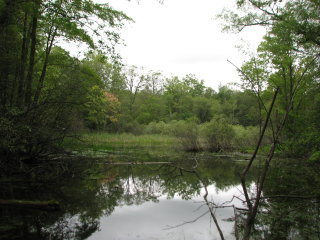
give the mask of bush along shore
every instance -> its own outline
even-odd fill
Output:
[[[213,120],[207,123],[199,124],[193,121],[175,120],[167,123],[163,122],[152,122],[149,124],[141,127],[142,130],[140,134],[126,133],[87,132],[82,134],[78,137],[74,138],[66,138],[63,143],[63,147],[69,151],[79,153],[89,151],[111,151],[116,148],[121,148],[146,147],[153,148],[157,147],[174,149],[180,151],[197,152],[201,151],[218,152],[234,152],[249,153],[253,151],[256,142],[259,136],[259,127],[244,127],[240,125],[232,125],[223,120]],[[268,138],[267,136],[261,149],[263,153],[263,146],[269,146]]]

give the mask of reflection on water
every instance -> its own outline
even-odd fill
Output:
[[[242,197],[238,175],[243,168],[244,162],[240,161],[242,157],[219,156],[207,153],[194,154],[190,153],[176,154],[178,153],[154,152],[131,149],[130,153],[126,152],[117,152],[102,159],[78,159],[71,161],[65,168],[69,169],[57,179],[50,176],[52,169],[41,169],[41,172],[34,172],[27,176],[16,176],[10,179],[4,177],[0,182],[1,190],[0,199],[18,199],[43,201],[53,199],[59,202],[61,209],[57,211],[46,211],[35,209],[10,207],[0,207],[0,239],[89,239],[93,240],[106,239],[188,239],[192,240],[219,239],[218,231],[211,218],[203,197],[205,193],[204,186],[209,190],[208,200],[219,206],[225,207],[215,209],[215,214],[226,239],[234,239],[234,210],[231,205],[243,207],[242,201],[232,196]],[[255,233],[257,239],[306,239],[302,236],[309,236],[309,239],[318,239],[319,230],[319,203],[313,199],[304,199],[303,203],[282,198],[265,201],[263,210],[269,214],[261,214]],[[299,170],[308,171],[309,177],[301,183],[301,178],[292,178],[288,179],[292,170],[288,171],[282,166],[276,166],[271,172],[270,177],[266,184],[266,194],[273,195],[278,193],[285,194],[291,191],[304,188],[306,184],[313,189],[310,183],[319,184],[318,175],[308,169],[296,168],[295,175],[299,175]],[[314,214],[310,218],[301,210],[301,206],[308,206],[308,212]],[[284,209],[290,219],[284,220],[279,213],[280,209]],[[145,161],[153,164],[113,164],[127,162],[135,163]],[[255,174],[248,176],[254,187]],[[172,162],[169,164],[154,164],[157,162]],[[310,192],[311,196],[320,192]],[[284,179],[291,187],[287,188]],[[291,206],[295,207],[294,211],[290,210]],[[295,191],[296,195],[302,193]],[[259,170],[257,165],[255,172]],[[192,171],[196,170],[197,174]]]
[[[204,191],[201,191],[201,195],[196,196],[188,200],[184,200],[180,197],[176,196],[172,199],[167,199],[167,196],[161,196],[158,203],[150,202],[146,202],[140,205],[116,207],[111,216],[107,217],[103,216],[100,220],[100,227],[101,231],[94,233],[89,239],[95,240],[104,239],[182,239],[219,239],[219,235],[208,213],[208,209],[204,204],[203,199]],[[233,216],[233,208],[222,208],[216,210],[216,215],[220,223],[220,226],[225,234],[226,239],[235,239],[232,234],[234,223],[222,220],[229,219]],[[219,191],[213,184],[207,188],[210,193],[209,199],[213,199],[217,203],[222,203],[231,199],[234,194],[238,194],[237,188],[232,188],[226,191]]]

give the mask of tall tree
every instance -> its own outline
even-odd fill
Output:
[[[58,92],[49,92],[53,78],[57,82],[56,89],[60,89],[62,93],[69,92],[59,86],[71,87],[74,83],[68,74],[64,73],[62,79],[57,77],[60,70],[66,67],[72,69],[68,73],[75,73],[74,79],[81,79],[79,72],[84,72],[86,68],[81,68],[79,62],[69,59],[67,66],[61,67],[49,65],[55,62],[54,57],[60,56],[65,61],[68,55],[64,53],[53,56],[52,52],[58,41],[70,44],[76,42],[85,44],[87,48],[97,49],[116,57],[114,47],[118,42],[120,37],[118,31],[126,20],[131,20],[125,14],[112,8],[107,4],[99,4],[89,0],[0,0],[0,7],[0,122],[9,124],[0,124],[1,131],[8,139],[5,144],[1,144],[0,151],[7,152],[11,150],[19,152],[39,152],[36,148],[45,143],[49,145],[65,135],[65,128],[61,126],[64,120],[67,126],[69,118],[65,111],[73,104],[64,97],[57,101]],[[81,92],[80,88],[73,88],[73,90]],[[66,84],[64,80],[69,80],[71,84]],[[58,102],[62,105],[58,108]],[[93,79],[89,75],[88,79]],[[61,134],[58,138],[56,134]],[[80,100],[76,103],[80,104]]]
[[[26,0],[18,1],[15,0],[11,1],[2,1],[2,6],[0,16],[1,53],[1,60],[2,62],[0,71],[1,79],[1,106],[14,103],[23,108],[30,105],[32,100],[34,104],[38,104],[45,79],[48,61],[52,48],[55,44],[57,39],[60,41],[80,41],[92,48],[98,47],[104,51],[112,52],[114,44],[118,42],[119,38],[119,34],[115,31],[109,31],[112,29],[116,29],[122,26],[122,20],[130,20],[126,15],[121,12],[115,10],[107,4],[97,4],[90,0],[80,1],[54,0],[42,1],[44,0]]]
[[[292,114],[304,98],[307,87],[311,82],[315,82],[317,78],[315,72],[318,67],[319,57],[319,34],[314,33],[319,30],[319,15],[320,6],[319,1],[307,0],[279,1],[263,0],[237,0],[238,10],[243,10],[243,12],[225,11],[222,15],[227,21],[226,29],[230,29],[240,31],[246,27],[255,25],[266,26],[267,32],[264,42],[260,46],[258,50],[263,55],[266,60],[264,69],[269,70],[268,85],[269,90],[274,91],[274,95],[265,120],[256,149],[246,168],[242,171],[241,180],[246,203],[247,203],[248,211],[243,239],[249,239],[253,228],[260,204],[261,196],[271,160],[285,130],[289,124]],[[252,200],[249,195],[248,188],[246,184],[246,177],[258,151],[267,125],[272,117],[275,124],[273,131],[273,142],[270,148],[268,156],[265,161],[265,165],[263,170],[257,181],[257,189]],[[253,75],[251,73],[257,72],[259,68],[248,65],[243,68],[246,74]]]

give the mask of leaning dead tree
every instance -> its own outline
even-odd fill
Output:
[[[294,105],[297,95],[301,89],[307,78],[306,75],[317,58],[317,56],[302,66],[294,66],[293,62],[290,63],[290,67],[291,71],[289,76],[283,76],[283,83],[289,79],[290,91],[285,91],[282,89],[280,84],[275,87],[269,109],[265,109],[267,113],[256,147],[248,163],[241,173],[240,177],[243,194],[245,198],[245,203],[247,207],[246,218],[243,226],[244,230],[242,240],[249,240],[254,227],[255,221],[262,198],[263,190],[268,171],[276,149],[280,141],[280,138],[288,120],[290,114],[294,107]],[[256,189],[253,198],[249,196],[249,184],[246,182],[247,176],[257,156],[267,128],[270,123],[272,124],[271,130],[273,139],[271,145],[271,146],[265,159],[263,168],[257,180]],[[274,127],[271,121],[271,117],[274,110],[274,107],[280,92],[282,90],[283,97],[287,100],[283,114],[276,127]],[[240,69],[237,68],[241,75],[250,81],[254,81],[247,74]],[[260,97],[258,99],[262,101]]]
[[[198,220],[209,213],[212,219],[219,234],[221,240],[225,240],[225,238],[222,230],[220,226],[217,218],[215,213],[215,209],[219,208],[228,207],[235,207],[233,206],[218,206],[208,200],[208,197],[209,193],[207,188],[207,184],[205,184],[205,182],[201,177],[199,173],[194,169],[197,168],[198,164],[197,160],[195,158],[195,164],[192,169],[187,169],[182,167],[176,166],[171,164],[170,166],[179,171],[179,176],[183,176],[183,172],[194,174],[201,184],[205,191],[204,196],[203,194],[204,204],[208,207],[208,211],[207,211],[196,218],[192,220],[183,222],[183,223],[173,226],[167,226],[167,227],[163,229],[166,230],[179,227],[188,224],[196,222]]]

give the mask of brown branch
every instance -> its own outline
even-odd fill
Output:
[[[295,195],[270,195],[272,196],[268,196],[260,197],[260,199],[266,199],[281,198],[287,198],[302,199],[315,199],[320,197],[316,195],[307,196]],[[256,198],[251,199],[254,200],[256,200]]]
[[[54,201],[39,201],[21,200],[8,200],[0,199],[0,205],[3,206],[12,207],[29,208],[43,210],[50,210],[54,211],[59,210],[60,207],[58,202]]]
[[[252,211],[252,207],[253,207],[249,197],[246,185],[246,176],[252,165],[252,164],[256,157],[263,139],[269,120],[271,116],[271,113],[277,97],[279,90],[278,88],[277,88],[274,94],[266,119],[261,133],[257,144],[254,152],[251,157],[247,166],[242,172],[240,175],[241,184],[243,189],[246,201],[248,207],[250,212]]]
[[[195,170],[191,170],[185,169],[181,167],[172,166],[179,169],[181,173],[183,171],[195,174],[196,176],[199,180],[203,186],[205,190],[205,193],[203,197],[206,204],[209,210],[211,216],[218,230],[221,240],[223,240],[225,239],[222,231],[220,227],[216,217],[213,211],[213,208],[215,208],[209,205],[214,205],[210,202],[209,202],[207,198],[208,194],[207,186],[205,185],[203,181],[199,175]],[[184,222],[182,225],[185,224]],[[206,213],[208,213],[207,211]],[[193,222],[192,220],[191,222]],[[188,223],[187,221],[186,223]]]
[[[202,214],[193,220],[189,221],[186,221],[180,224],[173,226],[168,226],[162,230],[169,230],[171,229],[180,227],[184,225],[196,222],[198,220],[204,216],[208,213],[210,212],[208,211],[206,211],[206,212]]]
[[[266,21],[261,21],[263,22],[257,22],[244,24],[243,23],[239,29],[239,33],[240,32],[246,28],[246,27],[255,26],[268,26],[273,24]]]
[[[274,17],[279,18],[279,16],[273,12],[271,12],[259,6],[252,0],[248,0],[252,5],[261,11],[270,16]]]
[[[205,190],[206,191],[204,196],[203,197],[205,201],[207,206],[208,206],[210,213],[211,216],[218,230],[221,240],[224,240],[224,236],[222,231],[220,227],[216,217],[212,209],[213,209],[210,205],[209,201],[207,200],[208,192],[207,187],[204,183],[203,185]]]

